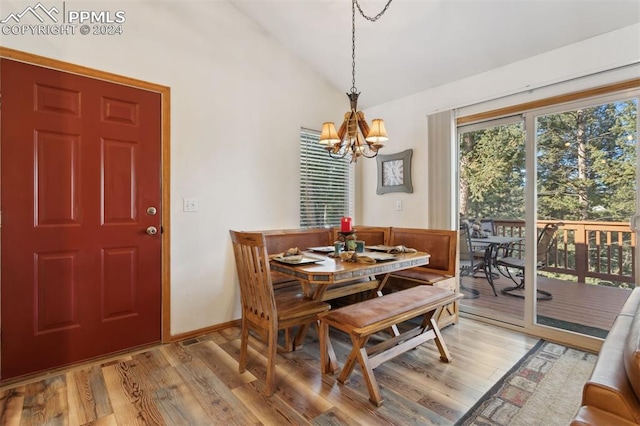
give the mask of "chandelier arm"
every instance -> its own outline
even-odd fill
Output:
[[[368,155],[364,152],[360,152],[362,153],[360,154],[366,158],[373,158],[377,156],[378,155],[378,151],[372,151],[374,150],[370,151],[374,154],[370,155]]]
[[[348,150],[344,150],[342,155],[338,155],[333,153],[333,151],[329,151],[329,156],[334,159],[344,159],[348,153],[350,151]]]

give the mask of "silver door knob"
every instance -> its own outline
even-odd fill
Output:
[[[153,226],[148,226],[150,227],[146,228],[146,233],[149,235],[155,235],[157,232],[157,228]]]
[[[157,209],[155,207],[151,206],[152,207],[148,207],[146,211],[148,215],[155,215],[157,213]]]

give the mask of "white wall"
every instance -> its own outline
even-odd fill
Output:
[[[343,93],[333,89],[311,69],[290,55],[225,1],[172,1],[141,0],[128,2],[66,2],[67,8],[125,10],[127,19],[122,36],[5,36],[1,36],[0,44],[6,47],[168,86],[171,90],[171,333],[181,333],[240,318],[239,297],[228,229],[248,230],[297,227],[299,223],[298,188],[299,162],[299,131],[301,126],[319,129],[326,118],[341,114],[346,104]],[[15,2],[2,0],[1,15],[21,11],[33,2]],[[199,202],[199,212],[182,213],[182,198],[196,198]]]
[[[481,74],[419,93],[393,102],[368,109],[365,116],[384,118],[390,139],[382,152],[386,154],[400,152],[411,147],[414,151],[412,166],[413,194],[395,193],[376,195],[376,161],[361,162],[362,191],[359,195],[359,221],[364,224],[421,227],[433,226],[428,214],[429,197],[438,208],[449,209],[453,203],[451,194],[447,192],[428,194],[429,172],[427,165],[427,157],[430,152],[448,152],[430,147],[427,135],[427,115],[440,111],[458,109],[458,116],[462,116],[587,88],[640,77],[640,23]],[[587,79],[572,80],[579,77],[616,68],[633,63],[637,66],[598,75]],[[395,200],[402,200],[404,209],[399,212],[394,210]],[[434,161],[447,165],[456,159],[440,158]],[[439,182],[432,183],[432,187],[438,187]],[[543,86],[549,86],[543,89],[533,90]],[[458,186],[454,181],[453,188]]]

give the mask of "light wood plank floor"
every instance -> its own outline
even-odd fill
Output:
[[[452,424],[459,418],[536,343],[537,339],[517,332],[462,318],[459,324],[445,328],[442,332],[453,358],[449,365],[440,361],[437,349],[432,341],[381,365],[375,371],[385,402],[380,408],[368,402],[368,394],[358,366],[348,385],[339,385],[334,376],[322,377],[319,371],[319,347],[315,330],[310,333],[302,350],[277,356],[277,392],[268,399],[261,394],[265,376],[264,346],[254,339],[250,345],[248,372],[238,374],[239,329],[234,327],[199,337],[76,367],[37,377],[0,388],[0,424],[5,425],[132,425],[137,424],[204,425],[213,424],[236,425],[261,424],[268,425],[303,424],[326,425],[363,425]],[[337,332],[331,334],[339,361],[344,361],[350,348],[347,337]]]

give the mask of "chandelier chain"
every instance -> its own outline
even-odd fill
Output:
[[[391,4],[392,0],[388,0],[388,1],[384,7],[381,12],[380,12],[374,17],[367,16],[363,11],[360,6],[357,0],[354,0],[357,7],[361,16],[370,21],[373,22],[377,21],[387,10]]]
[[[357,90],[355,80],[355,9],[357,5],[358,10],[362,17],[372,22],[377,21],[387,10],[393,0],[389,0],[384,7],[375,17],[371,17],[365,14],[361,8],[357,0],[352,0],[352,82],[351,93],[357,93]]]

